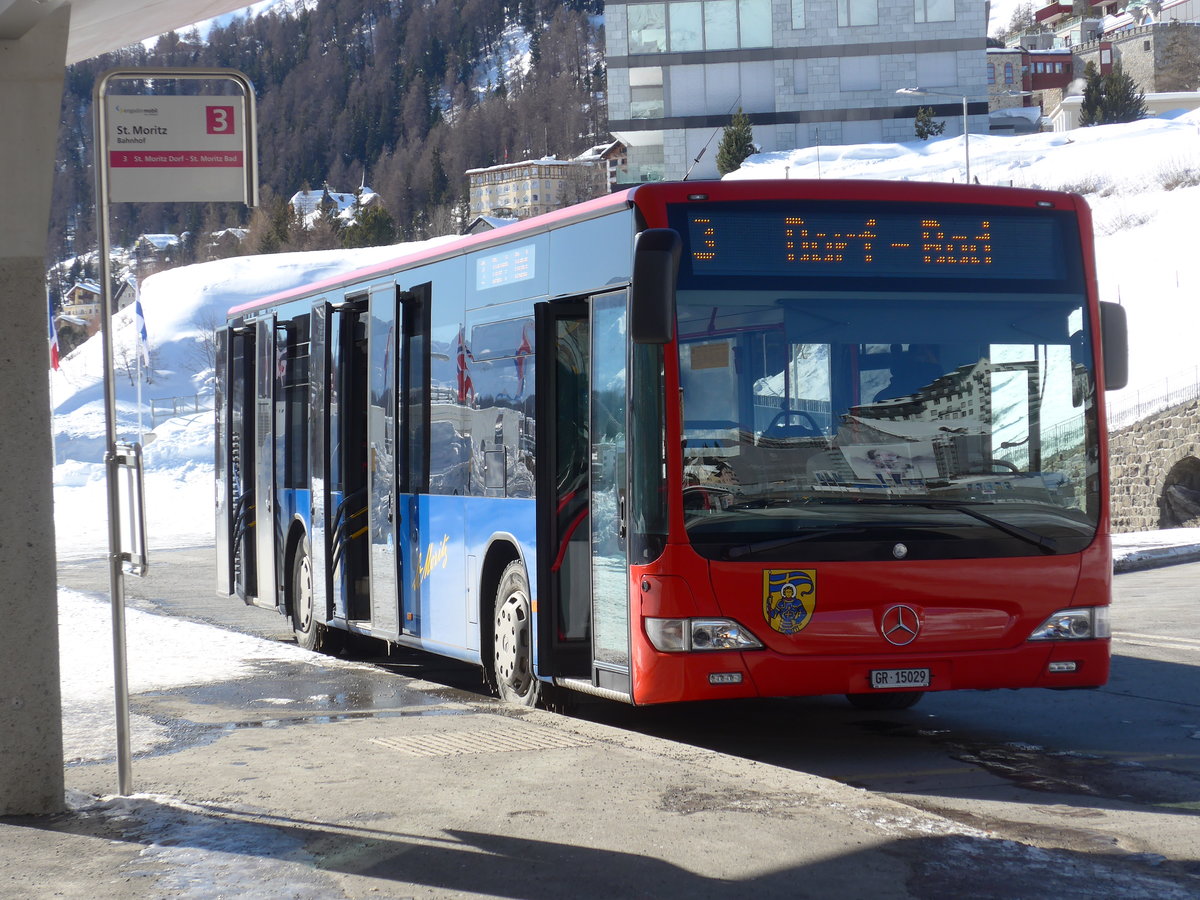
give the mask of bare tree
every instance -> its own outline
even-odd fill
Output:
[[[1200,25],[1173,21],[1159,32],[1162,43],[1161,55],[1162,63],[1156,76],[1156,89],[1163,92],[1182,91],[1194,91],[1200,88]]]
[[[216,370],[216,330],[224,322],[212,307],[202,307],[193,318],[193,323],[197,329],[194,345],[190,348],[188,356],[189,368],[195,375]]]

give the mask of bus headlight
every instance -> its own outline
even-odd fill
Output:
[[[665,652],[744,650],[761,649],[763,644],[744,627],[731,619],[680,619],[646,618],[644,622],[647,635],[655,649]]]
[[[1088,607],[1060,610],[1055,613],[1033,631],[1029,640],[1056,640],[1101,639],[1111,637],[1108,607]]]

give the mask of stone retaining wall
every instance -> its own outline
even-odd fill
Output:
[[[1195,481],[1200,470],[1200,400],[1194,400],[1162,412],[1109,435],[1111,483],[1111,515],[1113,532],[1123,532],[1155,530],[1161,527],[1177,527],[1186,523],[1175,521],[1164,521],[1163,494],[1168,485],[1178,483],[1193,489],[1200,487]]]

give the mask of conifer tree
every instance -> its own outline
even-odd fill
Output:
[[[1101,110],[1102,90],[1101,77],[1094,62],[1089,61],[1086,65],[1084,73],[1085,83],[1079,115],[1079,126],[1086,127],[1101,124]]]
[[[719,174],[723,176],[740,168],[743,161],[757,151],[753,141],[752,127],[748,117],[740,107],[733,117],[730,124],[724,128],[717,154],[717,167]]]
[[[381,204],[376,203],[362,210],[356,222],[342,230],[340,237],[341,247],[352,248],[388,245],[396,241],[396,230],[395,221]]]
[[[945,129],[945,122],[934,120],[932,107],[920,107],[915,118],[915,134],[917,138],[923,141],[933,136],[941,135]]]
[[[1133,122],[1145,117],[1148,113],[1143,92],[1139,91],[1132,77],[1125,73],[1120,63],[1116,63],[1108,74],[1100,75],[1094,64],[1090,61],[1084,71],[1087,78],[1080,113],[1080,126],[1086,126]]]
[[[1102,120],[1104,124],[1125,123],[1137,121],[1145,117],[1148,113],[1143,92],[1139,91],[1133,78],[1124,71],[1120,63],[1115,63],[1111,72],[1104,76],[1102,83]]]

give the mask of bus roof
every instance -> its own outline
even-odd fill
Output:
[[[505,243],[514,238],[537,234],[572,221],[588,219],[631,204],[631,196],[639,188],[630,188],[483,233],[464,236],[453,241],[408,253],[332,277],[253,300],[230,309],[227,315],[232,318],[263,308],[274,306],[291,300],[372,279],[388,273],[397,272],[414,266],[452,257],[493,245]]]
[[[256,310],[374,279],[384,275],[552,230],[566,224],[602,216],[623,207],[640,206],[647,214],[648,227],[665,227],[667,222],[653,211],[668,204],[700,200],[822,200],[974,203],[1075,210],[1091,220],[1086,201],[1078,195],[1048,190],[930,182],[904,182],[872,180],[740,179],[732,180],[693,182],[662,182],[642,184],[480,234],[466,236],[322,280],[259,298],[230,309],[227,317],[234,318]]]

